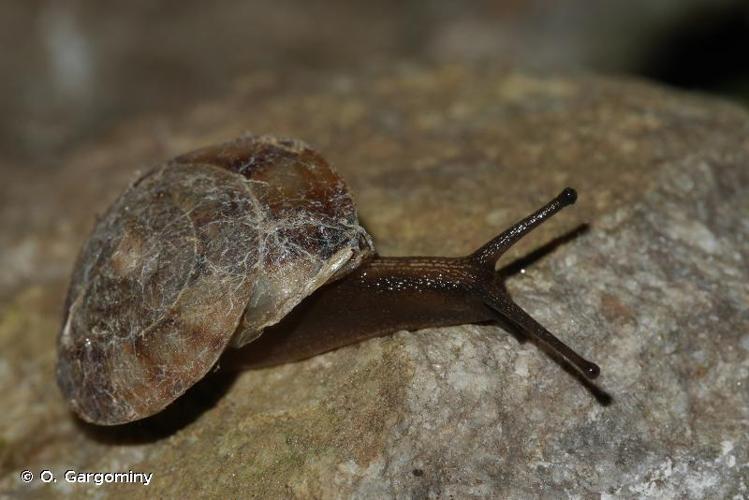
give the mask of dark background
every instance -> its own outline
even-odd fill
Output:
[[[461,2],[444,0],[392,1],[377,2],[340,0],[222,0],[209,3],[195,0],[136,0],[125,2],[4,0],[0,5],[0,33],[3,48],[0,59],[0,161],[39,167],[54,167],[55,157],[86,141],[94,141],[124,119],[149,112],[174,113],[229,90],[243,74],[270,71],[303,78],[311,72],[351,73],[394,64],[468,62],[552,72],[586,71],[643,76],[683,88],[701,90],[749,102],[749,2],[742,0],[514,0]]]

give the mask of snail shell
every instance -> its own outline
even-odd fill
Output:
[[[355,207],[344,182],[317,152],[299,141],[251,136],[186,154],[149,171],[120,196],[97,223],[76,264],[65,306],[65,317],[58,341],[57,381],[64,395],[82,419],[101,424],[119,424],[152,415],[168,405],[209,371],[227,345],[240,346],[256,339],[265,327],[276,323],[320,285],[347,274],[375,251],[370,237],[358,223]]]

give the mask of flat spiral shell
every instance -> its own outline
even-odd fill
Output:
[[[86,421],[107,425],[132,421],[159,412],[207,373],[229,343],[237,347],[255,339],[265,327],[275,323],[317,287],[353,269],[374,250],[370,238],[358,223],[355,208],[344,183],[317,152],[297,141],[248,136],[232,142],[199,150],[179,157],[148,172],[119,197],[95,227],[77,260],[66,303],[66,316],[58,341],[57,382],[74,410]]]

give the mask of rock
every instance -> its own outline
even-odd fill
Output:
[[[749,116],[737,107],[636,82],[587,77],[559,78],[449,66],[432,69],[404,68],[393,73],[292,82],[267,74],[249,76],[225,99],[208,102],[179,117],[147,116],[125,124],[103,141],[60,158],[58,170],[33,171],[6,166],[2,186],[0,292],[0,490],[15,496],[127,494],[136,498],[189,495],[280,497],[509,497],[576,495],[740,498],[749,494],[749,270]],[[363,219],[383,255],[466,253],[570,184],[579,190],[579,203],[531,234],[501,262],[515,270],[507,285],[516,300],[564,340],[603,368],[597,385],[583,383],[530,343],[522,343],[497,326],[476,325],[398,333],[293,364],[234,375],[220,368],[158,417],[117,428],[87,426],[73,418],[54,384],[55,343],[69,271],[94,219],[141,170],[175,154],[250,131],[296,136],[318,147],[350,184]],[[153,472],[152,484],[97,488],[67,483],[62,475],[70,468],[80,472]],[[585,223],[591,226],[538,259],[515,261]],[[20,482],[22,469],[55,471],[57,483]]]

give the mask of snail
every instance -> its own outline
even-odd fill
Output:
[[[466,257],[381,257],[376,252],[371,238],[358,222],[354,204],[345,184],[319,153],[300,141],[263,136],[248,136],[184,154],[149,171],[129,187],[99,219],[77,258],[66,300],[63,324],[58,337],[57,383],[73,411],[86,421],[102,425],[115,425],[149,417],[166,407],[211,370],[227,346],[236,348],[258,341],[256,365],[263,366],[304,359],[336,348],[400,330],[504,320],[561,356],[589,379],[599,376],[599,367],[576,354],[511,300],[494,268],[499,257],[528,232],[577,199],[575,191],[568,188],[537,211],[517,223]],[[305,300],[304,314],[278,333],[273,326],[286,316],[296,314]],[[272,332],[257,341],[264,329]]]

